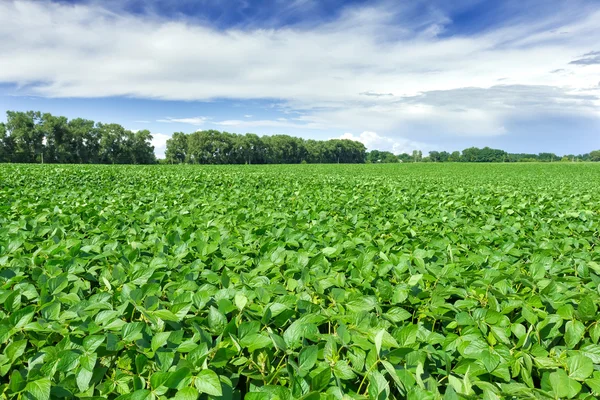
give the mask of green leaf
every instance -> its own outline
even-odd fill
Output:
[[[151,348],[153,352],[156,352],[158,349],[166,344],[171,333],[172,332],[158,332],[153,335],[151,342]]]
[[[83,341],[83,346],[86,352],[94,352],[106,339],[106,337],[98,335],[93,335],[91,336],[86,336]]]
[[[345,360],[340,360],[335,363],[333,370],[335,376],[343,380],[347,380],[354,379],[356,376],[352,369]]]
[[[188,387],[177,391],[177,392],[174,398],[176,400],[195,400],[198,398],[199,394],[197,390],[193,388],[189,387]]]
[[[77,375],[76,382],[80,392],[85,392],[89,387],[93,374],[93,372],[84,368],[81,368]]]
[[[303,377],[312,369],[315,364],[317,360],[318,354],[318,346],[307,346],[300,351],[299,358],[299,363],[298,365],[300,370],[299,375]]]
[[[215,372],[211,370],[205,369],[200,372],[196,377],[194,381],[195,387],[199,392],[214,396],[220,396],[223,394],[220,381],[218,376]]]
[[[594,366],[592,361],[587,357],[583,355],[575,355],[567,358],[567,368],[569,373],[569,377],[578,380],[584,380],[590,376],[594,370]]]
[[[483,364],[487,371],[488,372],[490,373],[495,370],[498,365],[499,365],[501,360],[499,356],[498,355],[493,353],[488,350],[485,350],[481,352],[480,360]]]
[[[47,378],[43,378],[30,382],[28,382],[24,390],[24,397],[28,400],[50,400],[51,380]]]
[[[17,311],[11,314],[9,318],[13,328],[18,329],[23,327],[29,323],[33,318],[35,311],[35,306],[28,306]]]
[[[326,247],[322,249],[322,252],[325,256],[330,257],[334,255],[337,251],[337,248],[333,247]]]
[[[576,320],[574,321],[567,321],[565,329],[565,342],[569,348],[573,348],[580,342],[583,337],[585,330],[585,325],[581,322]]]
[[[381,352],[381,348],[383,340],[383,337],[385,333],[385,330],[380,330],[376,335],[374,341],[376,352],[379,355]]]
[[[160,309],[162,310],[157,310],[152,312],[153,315],[165,321],[172,321],[176,322],[180,321],[180,318],[172,312],[168,310],[164,309]]]
[[[178,389],[183,381],[189,376],[191,372],[189,368],[184,367],[167,373],[167,377],[164,383],[165,387],[173,389]]]
[[[575,397],[581,390],[582,386],[576,380],[572,379],[567,375],[565,371],[560,369],[555,372],[550,373],[549,378],[550,384],[552,388],[553,393],[559,398],[567,398],[569,399]]]
[[[123,325],[121,333],[122,335],[122,339],[127,342],[131,342],[142,338],[142,331],[146,325],[142,322],[134,322]]]
[[[593,320],[597,314],[597,308],[595,303],[591,296],[585,296],[580,300],[578,308],[578,313],[581,319],[585,321]]]
[[[596,395],[600,394],[600,372],[594,372],[592,378],[589,378],[585,380],[586,385],[589,386]]]
[[[368,390],[371,398],[375,399],[379,398],[380,395],[384,393],[386,394],[385,398],[389,398],[388,394],[390,389],[387,381],[383,375],[378,371],[376,370],[371,372],[368,376],[369,382],[369,386]]]
[[[16,341],[9,344],[5,349],[4,353],[8,358],[10,362],[13,362],[24,354],[28,341],[26,340],[19,340],[21,341]]]
[[[211,329],[216,332],[222,332],[227,324],[227,319],[224,314],[222,314],[219,310],[214,307],[210,307],[208,315],[208,324]]]
[[[235,305],[238,309],[238,310],[242,311],[245,307],[247,305],[248,301],[247,297],[242,293],[236,293],[234,300],[235,304]]]
[[[252,353],[256,350],[265,348],[270,347],[274,344],[270,337],[264,334],[251,334],[246,336],[240,340],[240,345],[243,347],[248,349],[248,351]]]
[[[10,381],[9,386],[10,390],[14,393],[17,393],[21,391],[25,388],[26,382],[25,380],[21,374],[18,370],[13,370],[10,376]]]
[[[331,379],[331,370],[329,366],[325,366],[320,368],[315,371],[311,378],[311,389],[315,391],[322,391],[328,386]]]
[[[150,400],[154,399],[154,397],[151,391],[146,389],[141,389],[133,392],[129,398],[129,400]]]

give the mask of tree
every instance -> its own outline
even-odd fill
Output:
[[[262,163],[264,159],[265,150],[264,145],[259,136],[251,133],[247,133],[247,134],[243,136],[243,158],[245,163],[249,164],[258,163]]]
[[[186,161],[188,150],[188,138],[186,134],[182,132],[175,132],[170,139],[167,140],[166,145],[165,158],[171,163],[182,163]]]
[[[448,158],[448,161],[453,162],[457,162],[461,161],[461,155],[459,151],[453,151]]]
[[[39,129],[39,125],[41,118],[41,113],[32,111],[24,112],[19,112],[7,111],[7,118],[6,129],[12,141],[12,161],[29,163],[38,162],[43,156],[44,137],[43,132]]]
[[[594,150],[596,151],[591,151],[589,154],[589,159],[590,161],[599,162],[600,160],[600,150]]]
[[[546,162],[552,162],[556,161],[560,159],[556,154],[552,153],[539,153],[537,158],[539,161]]]
[[[121,125],[115,124],[108,124],[98,123],[97,125],[100,135],[100,139],[99,158],[102,163],[114,164],[117,163],[131,163],[130,158],[126,151],[124,143],[125,139],[125,130]]]
[[[54,116],[48,113],[44,113],[41,118],[39,127],[45,139],[43,148],[44,156],[44,162],[51,163],[72,163],[76,161],[74,156],[76,155],[75,150],[72,146],[71,134],[68,125],[68,121],[66,117],[60,117]]]
[[[401,154],[397,156],[398,160],[401,162],[412,162],[414,161],[411,155],[407,153],[401,153]]]
[[[74,154],[75,162],[80,163],[99,163],[100,139],[100,133],[94,121],[78,118],[68,121],[68,128],[70,132],[71,142],[71,148]]]
[[[463,150],[461,159],[465,162],[502,162],[507,161],[507,153],[502,150],[494,149],[487,147],[481,149],[474,147],[473,147]]]
[[[419,150],[413,150],[412,157],[413,155],[413,162],[418,162],[422,161],[422,152]]]
[[[154,146],[150,143],[152,143],[152,136],[149,130],[141,130],[133,133],[133,141],[131,151],[134,164],[152,164],[156,163],[156,159],[154,151]]]

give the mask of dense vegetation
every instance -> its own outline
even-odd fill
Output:
[[[509,153],[503,150],[494,149],[487,147],[481,148],[471,147],[460,152],[456,151],[451,153],[444,151],[433,151],[429,152],[429,156],[423,157],[421,151],[415,150],[412,154],[404,153],[397,155],[390,152],[374,150],[367,153],[366,161],[370,163],[387,163],[410,162],[475,162],[480,163],[503,162],[579,162],[592,161],[596,162],[600,161],[600,150],[593,151],[589,153],[577,155],[569,154],[561,157],[553,153],[541,153],[537,154],[521,153]]]
[[[77,397],[84,399],[186,399],[207,398],[289,399],[394,398],[429,399],[569,398],[592,399],[600,397],[600,326],[598,313],[600,274],[600,164],[470,164],[362,165],[230,166],[102,166],[0,165],[0,398],[41,400]]]
[[[251,133],[243,135],[213,130],[206,130],[187,134],[177,131],[167,142],[166,159],[168,163],[211,164],[287,164],[310,163],[364,163],[366,148],[362,143],[356,141],[335,139],[323,141],[303,139],[286,135],[260,136]]]
[[[323,141],[305,139],[284,135],[262,136],[250,133],[244,135],[213,130],[206,130],[191,133],[175,132],[167,142],[165,163],[214,164],[288,164],[311,163],[366,163],[429,162],[455,162],[600,161],[600,150],[581,155],[567,155],[560,157],[551,153],[529,154],[515,154],[487,147],[481,149],[473,147],[460,152],[432,151],[425,158],[420,150],[396,155],[390,152],[375,150],[368,152],[363,144],[356,141],[335,139]],[[151,142],[152,136],[148,130],[133,132],[117,124],[105,124],[79,118],[70,120],[65,117],[55,117],[48,113],[7,111],[7,123],[0,123],[0,162],[28,163],[121,164],[152,164],[157,162]]]
[[[95,163],[118,164],[149,164],[156,163],[154,148],[151,144],[152,137],[150,132],[146,130],[134,132],[124,129],[121,125],[97,123],[93,121],[80,118],[69,120],[65,117],[57,117],[50,114],[31,111],[27,112],[19,112],[7,111],[7,123],[0,123],[0,162],[29,163]]]

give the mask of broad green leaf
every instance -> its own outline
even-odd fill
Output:
[[[304,348],[300,351],[299,360],[300,376],[304,376],[312,369],[315,364],[317,360],[318,354],[318,346],[309,346]]]
[[[564,370],[559,369],[555,372],[550,373],[549,380],[553,391],[557,398],[567,398],[569,399],[575,397],[580,391],[582,387],[576,380],[572,379],[568,376]]]
[[[220,381],[218,376],[213,370],[204,369],[195,377],[194,382],[196,388],[199,392],[214,396],[220,396],[223,394]]]
[[[24,389],[24,397],[28,400],[50,400],[51,380],[47,378],[42,378],[37,380],[33,381],[27,383]]]
[[[585,330],[585,325],[579,321],[575,320],[573,321],[567,321],[565,329],[565,341],[568,347],[572,349],[580,342],[583,337]]]
[[[189,387],[188,387],[177,391],[177,392],[174,398],[176,400],[195,400],[198,398],[199,394],[197,390],[193,388]]]
[[[569,377],[578,380],[583,380],[590,376],[594,370],[594,366],[592,361],[587,357],[583,355],[575,355],[567,358],[567,368],[569,373]]]

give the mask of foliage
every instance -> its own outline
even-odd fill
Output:
[[[274,399],[409,398],[413,399],[596,398],[600,395],[599,292],[600,171],[595,164],[429,165],[184,166],[100,166],[0,165],[0,397],[10,399],[106,398],[110,399],[223,398]]]
[[[445,151],[430,151],[428,157],[423,157],[417,150],[413,151],[412,156],[406,153],[395,155],[389,153],[383,158],[379,154],[388,153],[375,150],[367,153],[367,161],[384,163],[405,162],[473,162],[479,163],[502,162],[539,162],[580,161],[600,161],[600,150],[581,155],[568,155],[560,157],[553,153],[541,153],[537,154],[519,153],[508,153],[502,150],[486,147],[482,148],[473,147],[463,150],[462,152],[456,151],[449,153]]]
[[[29,163],[66,163],[151,164],[156,163],[154,148],[151,144],[152,136],[148,130],[134,132],[124,129],[121,125],[96,123],[92,121],[79,118],[70,120],[65,117],[57,117],[48,113],[32,112],[21,112],[7,111],[7,124],[0,124],[0,162]]]
[[[357,141],[334,139],[325,141],[307,140],[286,135],[277,135],[260,137],[254,134],[243,135],[212,130],[194,132],[188,135],[180,132],[175,133],[172,138],[167,141],[166,156],[168,161],[172,163],[209,164],[289,164],[310,163],[364,163],[366,150],[363,144]]]

